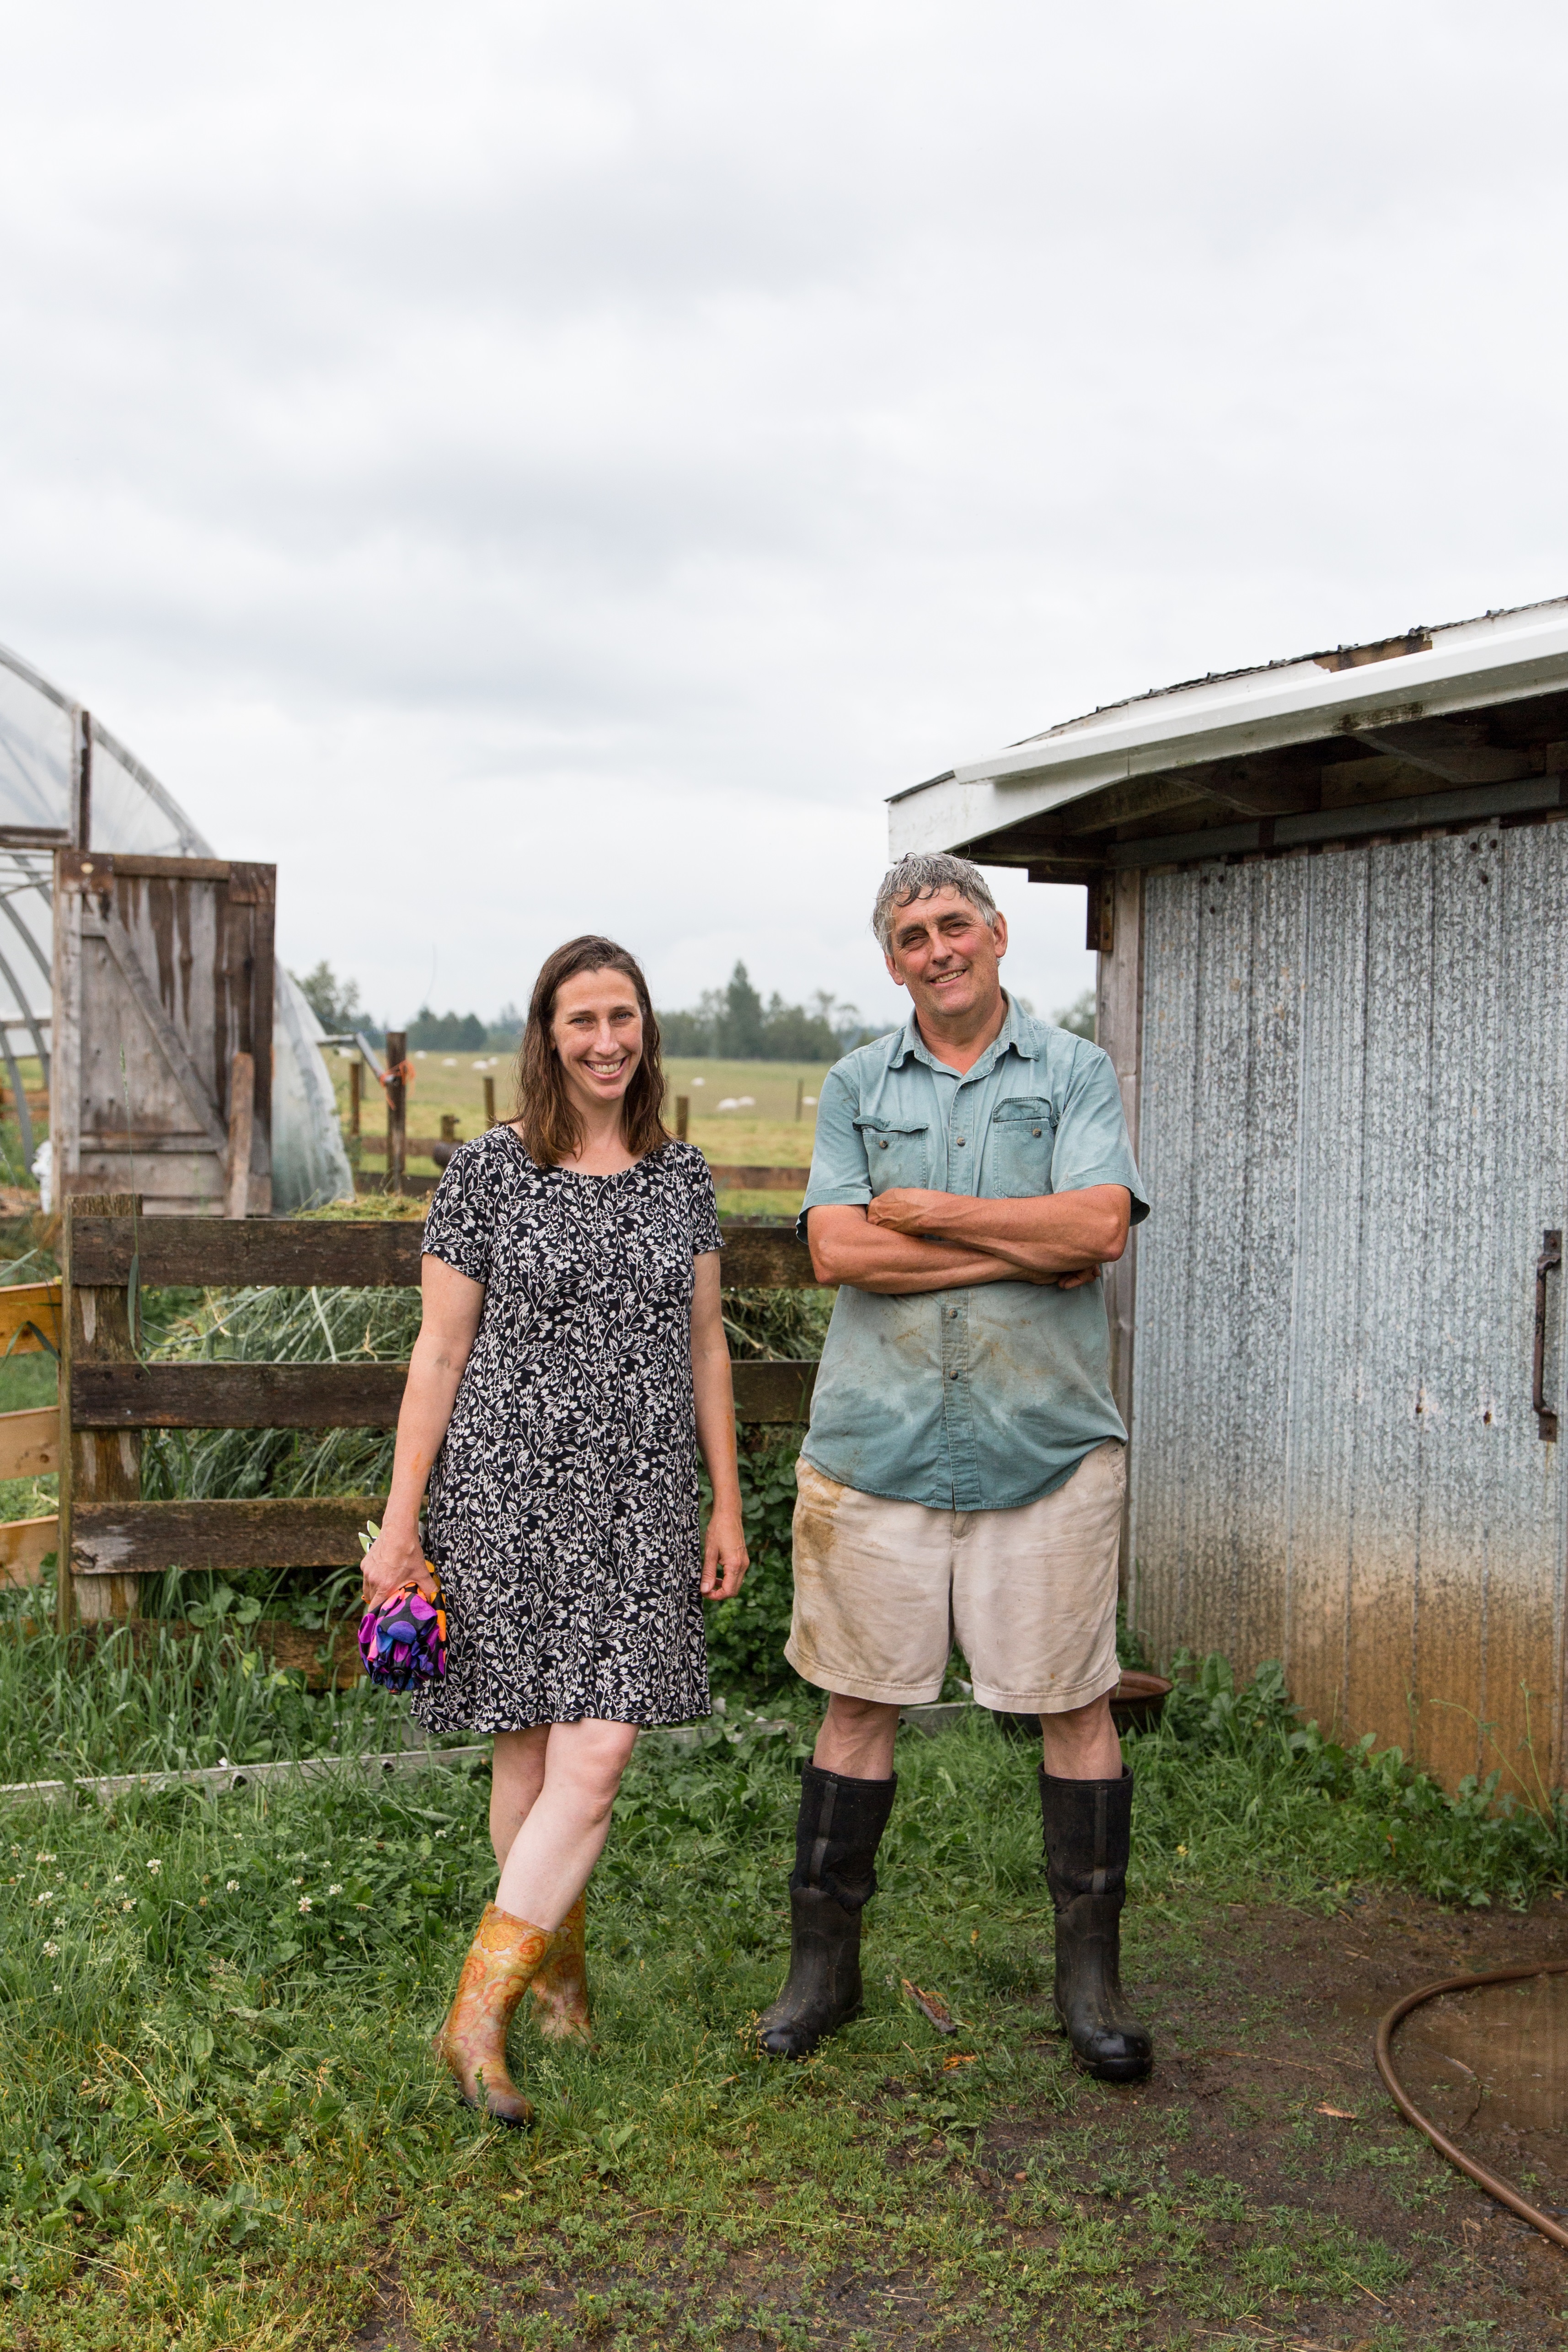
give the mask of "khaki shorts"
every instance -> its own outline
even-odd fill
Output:
[[[940,1693],[955,1639],[969,1665],[977,1703],[999,1710],[1053,1714],[1088,1704],[1113,1688],[1118,1678],[1115,1642],[1119,1538],[1125,1480],[1125,1447],[1109,1440],[1086,1455],[1064,1485],[1034,1503],[1011,1509],[957,1513],[866,1495],[833,1481],[800,1457],[793,1525],[794,1605],[786,1656],[804,1679],[832,1693],[903,1706],[934,1701]]]

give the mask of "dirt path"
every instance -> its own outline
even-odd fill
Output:
[[[1549,1903],[1531,1916],[1446,1913],[1416,1898],[1370,1895],[1326,1918],[1288,1909],[1230,1908],[1146,1937],[1129,1972],[1158,2032],[1159,2064],[1147,2085],[1117,2090],[1063,2076],[1059,2097],[998,2108],[931,2182],[932,2200],[961,2181],[977,2224],[973,2296],[894,2262],[867,2258],[813,2271],[763,2246],[727,2252],[658,2230],[620,2261],[567,2265],[559,2240],[538,2241],[536,2260],[470,2283],[465,2323],[440,2341],[476,2347],[704,2345],[727,2352],[765,2347],[1019,2345],[1195,2352],[1245,2343],[1301,2352],[1436,2352],[1442,2347],[1524,2352],[1568,2344],[1568,2259],[1456,2173],[1395,2112],[1372,2063],[1375,2022],[1400,1993],[1438,1977],[1537,1958],[1568,1958],[1568,1906]],[[924,2160],[899,2118],[909,2098],[929,2096],[938,2053],[860,2094],[859,2127],[883,2143],[890,2173]],[[1466,2142],[1514,2179],[1568,2156],[1568,2137],[1479,2129]],[[357,2338],[361,2352],[407,2352],[437,2339],[392,2284],[377,2321]],[[994,2295],[998,2257],[1040,2299],[981,2321],[981,2281]],[[1568,2183],[1547,2177],[1535,2194],[1568,2203]],[[788,2184],[763,2192],[774,2211],[788,2211]],[[1423,2082],[1419,2051],[1411,2047],[1411,2083]]]

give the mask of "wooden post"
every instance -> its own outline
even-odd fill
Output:
[[[71,763],[70,826],[71,845],[83,853],[89,848],[91,833],[92,723],[89,712],[82,709],[75,714]]]
[[[72,1370],[78,1365],[133,1362],[126,1287],[78,1287],[73,1279],[73,1220],[79,1215],[140,1216],[140,1199],[129,1194],[74,1196],[64,1203],[64,1257],[60,1373],[59,1524],[57,1562],[57,1624],[64,1633],[75,1622],[130,1619],[137,1616],[139,1580],[136,1575],[76,1577],[71,1571],[72,1518],[76,1505],[139,1501],[141,1495],[141,1433],[134,1430],[75,1431],[71,1424]]]
[[[386,1085],[387,1108],[387,1186],[389,1191],[401,1195],[404,1190],[406,1150],[406,1089],[403,1068],[407,1056],[407,1034],[389,1032],[386,1038],[388,1077]]]
[[[225,1214],[231,1219],[248,1215],[254,1116],[255,1061],[248,1052],[236,1051],[231,1058]]]
[[[1091,889],[1091,911],[1107,945],[1100,950],[1096,1006],[1096,1040],[1109,1055],[1117,1077],[1128,1133],[1135,1157],[1138,1150],[1143,1001],[1143,875],[1141,869],[1120,869],[1106,875],[1097,895]],[[1134,1438],[1133,1417],[1136,1286],[1136,1229],[1121,1260],[1105,1269],[1105,1300],[1110,1329],[1112,1390],[1130,1438]],[[1124,1517],[1120,1583],[1125,1593],[1134,1565],[1130,1556],[1130,1518]]]
[[[361,1130],[362,1081],[362,1066],[357,1048],[349,1071],[350,1117],[350,1134],[355,1138],[360,1137]]]
[[[484,1112],[486,1130],[491,1129],[497,1123],[496,1110],[496,1086],[493,1075],[486,1075],[483,1078]]]
[[[804,1094],[804,1078],[798,1078],[796,1091],[795,1109],[794,1116],[797,1123],[802,1118]]]
[[[457,1138],[456,1133],[457,1122],[455,1114],[441,1114],[441,1140],[445,1141],[455,1141]]]
[[[675,1099],[675,1119],[677,1139],[683,1142],[688,1140],[690,1099],[688,1095],[678,1095]]]

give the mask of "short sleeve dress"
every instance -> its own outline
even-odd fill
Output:
[[[701,1549],[690,1327],[695,1257],[722,1246],[711,1177],[699,1151],[672,1140],[622,1173],[597,1177],[534,1163],[512,1127],[501,1124],[461,1148],[431,1202],[423,1248],[486,1286],[479,1327],[430,1482],[425,1548],[440,1570],[448,1612],[448,1674],[413,1695],[413,1712],[428,1731],[499,1731],[592,1718],[653,1726],[691,1720],[710,1711],[700,1590]]]

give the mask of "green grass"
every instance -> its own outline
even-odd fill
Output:
[[[383,1751],[397,1747],[407,1712],[394,1698],[364,1684],[342,1692],[308,1693],[298,1675],[277,1671],[246,1643],[245,1626],[261,1611],[239,1609],[210,1626],[174,1628],[154,1618],[141,1626],[62,1635],[42,1619],[34,1595],[0,1596],[0,1724],[5,1726],[5,1780],[15,1782],[270,1761],[302,1756]]]
[[[590,1906],[599,2051],[550,2051],[522,2031],[514,2057],[539,2114],[532,2133],[505,2135],[456,2108],[427,2046],[494,1872],[485,1829],[486,1775],[442,1771],[374,1790],[351,1780],[219,1801],[184,1792],[10,1812],[0,1875],[0,2336],[18,2352],[339,2347],[371,2315],[374,2284],[394,2266],[408,2294],[411,2345],[882,2345],[915,2312],[920,2341],[1105,2347],[1197,2342],[1248,2313],[1282,2330],[1298,2305],[1389,2294],[1408,2259],[1384,2240],[1191,2166],[1178,2129],[1073,2076],[1040,2014],[1049,1958],[1031,1751],[980,1718],[937,1740],[900,1740],[900,1791],[868,1936],[868,2010],[810,2065],[779,2070],[752,2054],[749,2021],[778,1988],[797,1780],[815,1695],[777,1697],[800,1736],[722,1739],[692,1752],[649,1739],[632,1759]],[[1305,1745],[1273,1678],[1238,1696],[1213,1664],[1159,1732],[1128,1743],[1138,1777],[1131,1965],[1162,1948],[1202,1966],[1207,1923],[1222,1902],[1286,1901],[1327,1911],[1354,1880],[1398,1873],[1514,1902],[1561,1874],[1561,1841],[1511,1822],[1409,1804],[1405,1769]],[[385,1730],[342,1703],[270,1692],[234,1645],[213,1643],[193,1673],[157,1657],[141,1695],[111,1643],[77,1658],[12,1631],[0,1651],[0,1721],[41,1721],[80,1764],[204,1759],[218,1736],[304,1746]],[[964,2030],[943,2044],[901,1996],[903,1977],[941,1991]],[[1389,2143],[1426,2201],[1449,2193],[1437,2161],[1398,2137]],[[1035,2136],[1022,2181],[986,2151],[1021,2123]],[[1303,2150],[1316,2148],[1311,2089],[1290,2110]],[[1312,2154],[1327,2183],[1338,2150]]]
[[[413,2279],[414,2342],[465,2345],[502,2264],[521,2276],[522,2343],[567,2344],[596,2331],[594,2302],[563,2330],[528,2298],[569,2263],[635,2344],[695,2315],[687,2342],[730,2343],[760,2294],[777,2343],[811,2341],[841,2276],[904,2293],[992,2344],[1033,2344],[1048,2319],[1062,2343],[1126,2344],[1150,2263],[1186,2319],[1204,2326],[1400,2273],[1388,2251],[1328,2226],[1291,2238],[1234,2183],[1184,2183],[1170,2149],[1108,2185],[1096,2091],[1074,2079],[1038,2019],[1043,1943],[1031,1760],[980,1724],[967,1738],[904,1744],[903,1800],[885,1846],[867,2014],[811,2066],[779,2071],[751,2054],[747,2021],[775,1990],[784,1937],[782,1884],[796,1790],[789,1742],[757,1738],[694,1757],[650,1742],[632,1767],[593,1897],[591,1938],[601,2050],[561,2054],[519,2035],[517,2064],[539,2111],[534,2133],[498,2134],[456,2109],[426,2047],[493,1871],[483,1831],[484,1782],[444,1774],[374,1793],[348,1786],[267,1801],[137,1799],[111,1816],[89,1807],[17,1821],[0,1977],[5,2198],[0,2270],[18,2347],[338,2344],[368,2314],[371,2282],[391,2246]],[[976,2134],[1019,2104],[1082,2118],[1089,2136],[1030,2173],[998,2213],[976,2193]],[[897,1992],[902,1975],[939,1987],[965,2024],[958,2066]],[[1229,2252],[1217,2267],[1207,2232],[1222,2222]]]

